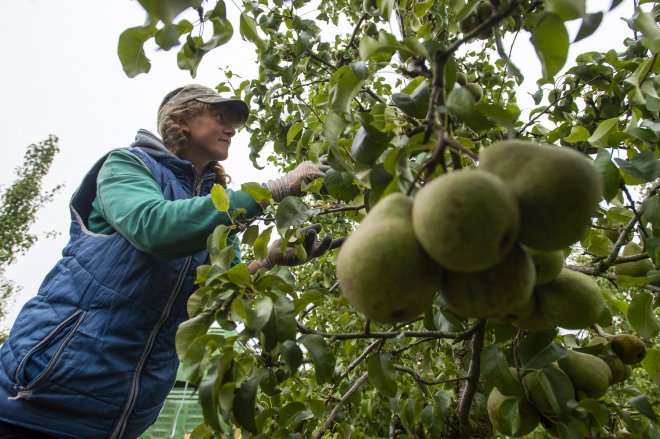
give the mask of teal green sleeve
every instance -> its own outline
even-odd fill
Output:
[[[161,189],[150,172],[138,158],[128,151],[116,151],[111,153],[101,169],[97,181],[97,196],[93,203],[93,211],[89,219],[89,227],[92,232],[108,234],[117,231],[138,249],[170,259],[186,256],[206,248],[207,238],[219,224],[232,225],[230,214],[237,209],[245,209],[242,219],[249,219],[261,213],[262,209],[247,193],[240,191],[226,190],[230,203],[229,213],[219,212],[213,204],[210,195],[172,201],[164,199]],[[239,244],[236,238],[235,246]]]

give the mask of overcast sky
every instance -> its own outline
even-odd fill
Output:
[[[227,67],[247,80],[257,76],[253,45],[241,41],[235,24],[235,36],[230,43],[208,54],[201,63],[196,79],[176,67],[176,48],[168,52],[147,50],[153,65],[149,74],[130,79],[125,76],[116,54],[118,36],[125,28],[142,25],[146,14],[135,0],[0,0],[0,16],[4,19],[0,31],[0,54],[3,67],[0,72],[0,189],[14,181],[14,169],[21,164],[25,146],[46,139],[49,134],[58,135],[60,150],[45,181],[45,188],[60,184],[65,185],[53,202],[41,210],[33,231],[39,235],[52,230],[61,234],[55,239],[43,238],[6,271],[5,275],[22,288],[1,327],[10,327],[23,303],[35,294],[42,279],[59,258],[68,238],[69,217],[68,200],[89,167],[108,150],[129,145],[139,127],[155,131],[156,109],[165,93],[181,85],[194,82],[213,87],[225,78],[219,68]],[[613,48],[621,49],[624,36],[631,34],[619,17],[632,15],[632,0],[626,0],[609,15],[597,33],[572,49],[568,62],[589,47],[601,51]],[[246,181],[263,181],[274,176],[274,170],[256,171],[248,160],[247,139],[239,133],[234,140],[225,166],[237,185]],[[535,82],[540,73],[540,65],[528,43],[528,35],[520,34],[514,52],[514,59],[526,75],[525,90],[536,91]],[[604,10],[611,0],[588,0],[588,11]],[[227,2],[229,16],[236,16],[238,10],[232,2]]]

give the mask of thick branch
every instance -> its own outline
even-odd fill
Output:
[[[477,387],[478,381],[480,374],[480,358],[484,343],[485,333],[485,320],[481,320],[474,326],[477,326],[477,330],[472,337],[472,342],[471,346],[472,354],[468,374],[468,380],[463,390],[459,403],[458,414],[458,418],[461,438],[469,438],[469,417],[470,409]]]

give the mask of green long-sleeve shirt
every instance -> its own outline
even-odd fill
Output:
[[[229,213],[220,212],[215,208],[209,195],[171,201],[165,199],[160,187],[149,171],[136,156],[128,151],[120,150],[110,153],[98,176],[96,197],[92,204],[93,208],[88,221],[90,231],[101,234],[119,233],[140,250],[169,259],[186,256],[206,248],[207,239],[218,224],[231,225],[230,215],[235,209],[242,208],[246,211],[242,218],[251,218],[262,213],[262,208],[247,193],[240,191],[226,190],[230,203]],[[240,255],[238,239],[234,239],[235,254]]]

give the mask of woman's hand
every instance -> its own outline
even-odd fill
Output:
[[[325,236],[321,239],[317,239],[318,235],[322,227],[320,224],[312,224],[312,225],[302,229],[301,233],[303,236],[303,246],[306,253],[306,257],[303,261],[296,255],[293,248],[287,246],[283,253],[281,249],[281,240],[277,240],[269,247],[268,254],[265,260],[258,261],[254,261],[250,264],[252,273],[259,268],[271,268],[276,265],[285,266],[292,266],[301,265],[310,261],[326,253],[328,251],[340,247],[346,239],[345,237],[334,239],[330,236]]]

